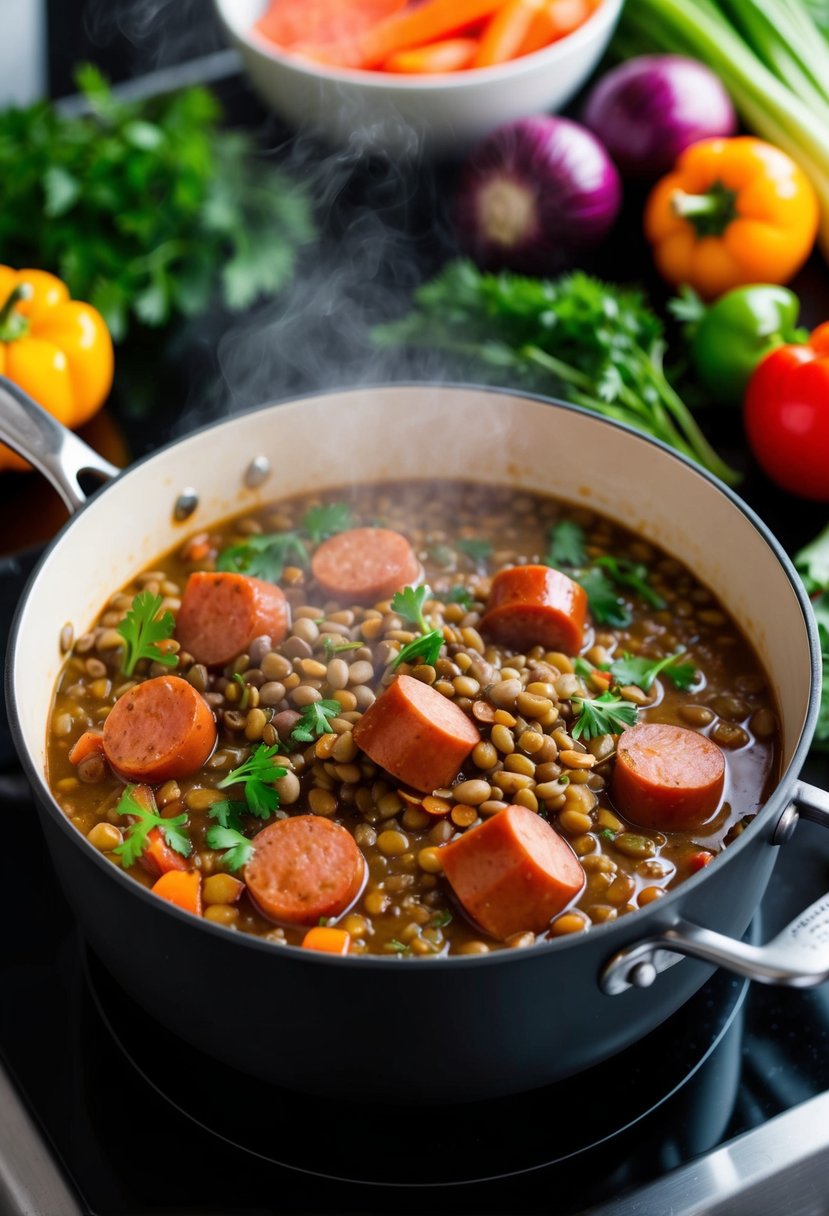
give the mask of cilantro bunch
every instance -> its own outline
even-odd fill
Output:
[[[115,341],[123,339],[134,321],[152,327],[204,313],[217,298],[230,310],[245,309],[260,297],[277,293],[291,278],[298,249],[315,235],[310,203],[304,188],[262,158],[248,134],[220,128],[221,111],[215,96],[204,88],[190,88],[167,96],[131,102],[117,100],[96,68],[85,66],[76,79],[89,104],[89,114],[64,118],[50,102],[0,113],[0,177],[4,202],[0,210],[0,261],[45,268],[63,277],[73,297],[88,301],[101,312]]]

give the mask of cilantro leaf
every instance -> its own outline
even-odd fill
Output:
[[[458,604],[462,606],[465,611],[470,611],[474,602],[472,594],[469,589],[459,584],[452,587],[446,598],[446,603]]]
[[[418,587],[408,586],[395,593],[391,601],[391,610],[401,616],[417,625],[423,633],[428,632],[428,625],[423,614],[423,605],[432,595],[430,588],[425,584]]]
[[[290,737],[294,741],[302,743],[311,743],[317,738],[327,733],[333,733],[333,728],[330,724],[329,718],[338,716],[342,711],[342,707],[338,701],[330,699],[324,699],[306,706],[303,710],[301,717],[292,730]]]
[[[444,641],[443,631],[439,629],[435,629],[426,633],[404,646],[391,662],[392,669],[396,669],[403,662],[411,663],[418,659],[424,663],[433,664],[437,659]]]
[[[349,506],[345,503],[337,502],[310,508],[305,514],[301,522],[301,526],[314,544],[318,544],[323,540],[335,534],[351,528],[351,514]]]
[[[602,571],[594,566],[578,573],[576,577],[587,595],[589,609],[596,623],[621,628],[631,623],[632,616],[624,601],[617,595],[612,583]]]
[[[361,648],[365,643],[362,641],[344,642],[338,643],[329,634],[325,634],[322,639],[323,643],[323,648],[326,659],[329,660],[336,654],[355,649]]]
[[[134,817],[134,821],[126,828],[123,841],[113,851],[121,860],[124,867],[129,868],[136,863],[145,850],[150,832],[157,827],[169,847],[183,856],[189,856],[193,846],[185,826],[187,819],[186,812],[172,818],[164,818],[156,812],[151,792],[148,798],[149,806],[135,794],[136,786],[132,784],[127,786],[115,808],[116,814]]]
[[[476,564],[482,563],[491,555],[493,548],[492,544],[488,540],[481,538],[466,538],[460,539],[456,542],[456,548]]]
[[[645,565],[610,556],[603,556],[595,559],[594,565],[606,570],[612,580],[617,584],[631,588],[638,595],[650,606],[657,610],[665,607],[665,600],[650,587],[648,580],[648,571]]]
[[[283,533],[253,535],[240,542],[225,549],[219,554],[216,564],[216,570],[245,574],[275,583],[281,578],[286,565],[292,562],[303,567],[308,567],[308,556],[306,548],[297,532],[290,531]]]
[[[548,537],[548,550],[543,562],[555,568],[566,567],[581,567],[586,559],[584,533],[582,528],[574,522],[565,520],[554,524],[550,529]]]
[[[242,825],[241,813],[243,808],[246,809],[246,803],[227,799],[210,804],[207,815],[215,820],[220,826],[241,831]]]
[[[217,784],[217,788],[224,789],[237,784],[243,784],[248,813],[260,818],[266,818],[279,807],[279,794],[273,787],[274,782],[286,775],[286,768],[278,764],[274,759],[281,746],[278,742],[269,746],[262,744],[257,745],[243,764],[232,770]]]
[[[658,675],[663,672],[679,690],[687,690],[693,683],[696,676],[696,669],[692,663],[677,664],[683,652],[680,650],[661,659],[653,661],[643,658],[635,657],[626,652],[611,664],[609,669],[616,683],[620,685],[635,685],[645,692],[649,691]]]
[[[583,679],[588,679],[592,674],[596,667],[581,656],[576,656],[573,661],[573,667],[576,674]]]
[[[171,612],[167,611],[158,617],[163,602],[161,595],[154,595],[146,590],[136,595],[124,618],[116,628],[126,644],[122,671],[128,678],[132,675],[139,660],[145,658],[172,667],[178,663],[176,654],[161,650],[158,643],[167,640],[173,633],[175,621]]]
[[[637,719],[637,706],[607,692],[594,699],[572,697],[571,702],[578,715],[570,732],[574,739],[588,739],[607,734],[618,734],[626,727],[633,726]]]
[[[205,840],[208,846],[212,849],[225,851],[221,859],[223,865],[229,870],[234,871],[248,864],[256,850],[251,841],[235,828],[215,825],[205,832]]]

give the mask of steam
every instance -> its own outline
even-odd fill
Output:
[[[87,0],[84,15],[86,33],[93,44],[104,48],[120,36],[133,46],[135,60],[133,69],[136,73],[184,61],[220,49],[224,44],[209,0]]]

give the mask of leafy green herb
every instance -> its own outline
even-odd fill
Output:
[[[462,606],[465,611],[470,611],[475,600],[468,588],[458,584],[452,587],[446,599],[446,603],[458,604]]]
[[[280,743],[268,746],[261,744],[257,745],[243,764],[232,770],[217,784],[217,788],[224,789],[239,784],[243,785],[248,813],[260,818],[267,818],[279,807],[279,794],[273,786],[274,782],[286,775],[287,770],[276,762],[274,758],[280,749]]]
[[[571,702],[578,715],[571,730],[572,739],[589,739],[607,734],[618,734],[626,727],[633,726],[637,719],[637,706],[606,691],[597,698],[572,698]]]
[[[794,564],[802,578],[807,591],[812,597],[812,607],[816,620],[821,653],[823,678],[820,704],[813,745],[822,750],[829,750],[829,524],[813,541],[794,556]]]
[[[573,661],[573,667],[576,674],[583,679],[588,679],[596,669],[595,665],[590,663],[581,656],[576,656]]]
[[[544,560],[546,564],[556,568],[565,567],[579,567],[585,563],[586,558],[584,533],[582,527],[571,521],[560,521],[550,528],[548,540],[548,550]]]
[[[589,609],[596,623],[621,628],[630,624],[632,617],[627,605],[617,594],[613,585],[603,571],[594,566],[577,573],[576,578],[587,595]]]
[[[223,550],[219,555],[216,564],[217,571],[241,573],[275,583],[281,578],[286,565],[292,562],[303,567],[308,566],[308,555],[305,546],[297,532],[290,531],[282,533],[251,535],[244,540]]]
[[[351,528],[351,513],[348,504],[338,502],[313,507],[308,510],[301,521],[301,527],[309,536],[312,543],[318,544],[323,540],[335,534]]]
[[[609,669],[616,683],[620,685],[635,685],[645,692],[649,691],[660,672],[664,673],[679,690],[687,690],[693,683],[696,676],[696,669],[692,663],[681,664],[677,662],[684,653],[680,650],[659,660],[652,661],[647,659],[635,657],[626,652],[611,664]]]
[[[491,555],[493,547],[489,541],[483,538],[465,538],[459,539],[456,543],[456,548],[476,564],[482,563]]]
[[[443,928],[450,924],[453,918],[451,913],[447,910],[441,910],[435,912],[431,917],[428,923],[432,928]]]
[[[323,638],[323,648],[326,659],[330,660],[334,655],[354,649],[359,649],[365,644],[361,641],[356,641],[344,643],[338,643],[334,641],[330,634],[326,634]]]
[[[689,410],[668,381],[662,365],[665,347],[662,323],[640,292],[607,284],[579,271],[553,281],[508,273],[483,274],[469,261],[450,262],[439,274],[416,290],[413,310],[401,320],[376,328],[373,338],[381,345],[400,345],[447,351],[453,372],[471,373],[500,384],[524,386],[564,397],[603,416],[621,421],[665,442],[734,485],[740,476],[722,461],[705,438]]]
[[[604,828],[599,831],[598,836],[602,839],[608,842],[614,841],[616,837],[616,833],[609,828]]]
[[[401,616],[417,625],[424,634],[428,631],[428,625],[423,614],[423,607],[425,603],[432,595],[430,588],[425,584],[417,587],[408,586],[395,593],[391,601],[391,611]]]
[[[657,610],[665,608],[665,600],[651,588],[648,579],[648,571],[646,566],[626,559],[617,558],[610,556],[602,556],[595,559],[593,564],[607,571],[614,583],[630,588],[650,606]]]
[[[815,736],[815,746],[823,750],[829,749],[829,593],[825,592],[812,603],[818,627],[818,634],[822,659],[822,690]]]
[[[128,677],[132,676],[138,661],[144,658],[171,667],[177,664],[177,656],[160,648],[158,644],[171,636],[176,625],[172,612],[166,611],[159,617],[162,601],[161,595],[154,595],[146,590],[134,596],[130,609],[116,629],[126,643],[122,672]]]
[[[290,738],[296,742],[309,743],[327,733],[333,733],[333,728],[330,724],[329,718],[338,716],[342,711],[342,707],[338,701],[324,699],[306,706],[303,710],[302,714],[291,733]]]
[[[235,871],[248,864],[255,853],[255,845],[236,828],[214,825],[208,829],[205,835],[205,841],[210,849],[225,850],[221,859],[223,865],[230,871]]]
[[[391,662],[392,669],[396,669],[403,662],[411,663],[417,660],[427,664],[433,664],[437,659],[444,641],[443,632],[439,629],[435,629],[426,633],[404,646]]]
[[[211,804],[208,808],[208,815],[222,827],[231,828],[238,831],[242,831],[242,812],[248,808],[246,802],[226,799]]]
[[[238,704],[241,711],[247,709],[250,695],[250,687],[241,673],[237,672],[233,674],[233,680],[240,689],[240,694]]]
[[[175,817],[165,818],[146,807],[134,797],[135,785],[127,786],[115,808],[116,814],[135,817],[135,821],[126,828],[123,842],[112,851],[121,858],[124,867],[128,868],[136,863],[146,847],[148,835],[155,827],[159,828],[167,845],[182,856],[189,856],[192,850],[192,843],[186,830],[187,814],[183,813]]]
[[[219,298],[229,310],[247,309],[258,297],[273,296],[291,280],[298,248],[313,239],[314,231],[309,193],[299,182],[267,161],[248,133],[222,127],[220,106],[212,93],[199,87],[138,101],[117,100],[96,68],[87,65],[77,73],[77,82],[89,105],[87,114],[65,117],[53,103],[41,102],[24,110],[8,108],[0,116],[0,178],[4,182],[0,226],[0,259],[14,265],[43,267],[64,277],[73,297],[89,301],[101,311],[116,342],[123,338],[134,321],[151,327],[205,313]]]
[[[795,555],[794,564],[803,581],[808,594],[814,595],[829,589],[829,525],[827,525],[819,535]]]
[[[446,568],[453,566],[455,562],[455,553],[450,547],[444,543],[436,543],[427,547],[427,552],[429,557],[433,563],[441,567]]]
[[[386,942],[384,948],[390,952],[400,954],[407,954],[411,952],[409,946],[404,943],[392,938]]]

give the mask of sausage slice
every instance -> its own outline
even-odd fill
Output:
[[[724,789],[725,762],[722,750],[712,740],[690,729],[670,724],[641,723],[623,732],[618,741],[616,759],[611,785],[611,796],[623,815],[639,826],[667,831],[698,828],[712,817],[718,808]]]
[[[217,735],[213,713],[201,695],[183,678],[165,675],[142,682],[126,692],[117,700],[105,720],[103,730],[103,750],[111,766],[128,781],[153,784],[184,777],[198,771],[210,756],[215,746]]]
[[[493,579],[485,613],[481,623],[482,631],[495,641],[514,650],[521,651],[540,644],[549,650],[561,650],[568,654],[576,654],[581,650],[588,598],[580,585],[561,572],[543,565],[528,565],[508,568],[499,572]]]
[[[196,572],[189,576],[176,621],[176,635],[182,646],[199,662],[209,666],[223,666],[247,650],[253,639],[267,634],[275,645],[285,637],[289,626],[289,608],[283,592],[278,586],[246,575],[230,572]]]
[[[338,916],[352,904],[359,894],[365,878],[364,858],[352,836],[344,827],[324,817],[308,814],[276,821],[263,829],[251,840],[256,851],[243,872],[250,895],[263,914],[274,921],[312,925],[322,917]]]
[[[460,708],[430,686],[410,676],[400,675],[367,710],[353,728],[353,741],[379,766],[401,781],[422,792],[429,793],[452,782],[465,759],[480,740],[479,730]]]
[[[574,852],[561,836],[535,812],[518,805],[509,805],[440,850],[444,873],[458,899],[472,919],[493,938],[503,940],[520,931],[542,932],[549,923],[581,890],[585,882],[585,874]]]
[[[329,538],[318,547],[311,560],[312,572],[324,594],[342,603],[369,605],[388,598],[403,587],[417,582],[422,574],[420,564],[408,540],[398,532],[389,529],[365,527],[344,531]]]

